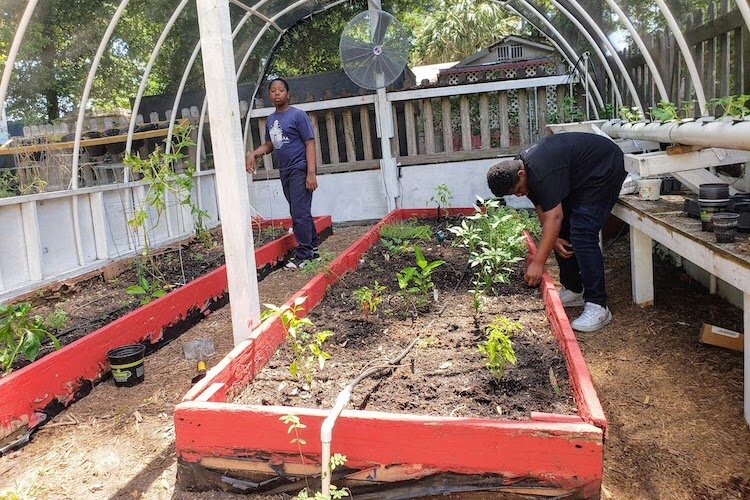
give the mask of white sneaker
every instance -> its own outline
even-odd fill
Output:
[[[573,329],[580,332],[593,332],[598,330],[610,323],[612,319],[612,315],[608,308],[590,302],[586,302],[582,314],[570,324]]]
[[[561,300],[563,307],[579,307],[584,306],[583,292],[577,293],[567,289],[565,287],[561,287],[561,289],[557,292]]]

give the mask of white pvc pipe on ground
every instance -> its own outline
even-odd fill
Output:
[[[700,74],[699,74],[689,47],[680,28],[666,3],[662,0],[654,0],[661,11],[668,24],[670,30],[674,36],[677,43],[680,49],[691,79],[702,116],[708,116],[705,95]]]
[[[657,123],[651,122],[624,123],[618,120],[613,120],[602,125],[602,130],[613,138],[636,139],[666,143],[745,150],[750,150],[750,121],[734,121],[726,120],[678,122]]]
[[[620,57],[616,49],[611,43],[606,35],[586,11],[580,5],[576,0],[567,0],[591,26],[604,44],[614,61],[623,77],[636,106],[641,112],[645,115],[640,99],[631,78]],[[552,3],[557,3],[555,0]]]
[[[5,102],[10,80],[20,46],[33,13],[39,0],[30,0],[20,20],[8,54],[0,83],[0,116],[2,116],[5,106]]]
[[[628,31],[644,58],[644,59],[650,70],[662,101],[669,101],[669,94],[666,89],[665,85],[654,60],[642,39],[630,20],[625,13],[614,0],[605,0],[612,10],[614,11]],[[738,0],[738,3],[742,1]]]
[[[524,19],[547,38],[555,47],[562,56],[572,67],[579,56],[566,40],[545,18],[541,17],[542,21],[549,24],[545,26],[552,31],[552,35],[558,38],[573,58],[572,60],[569,55],[563,49],[552,37],[548,35],[536,25],[525,15],[520,12],[516,9],[505,2],[497,2],[502,6],[516,15]],[[586,92],[587,99],[594,110],[595,115],[598,119],[598,108],[594,104],[591,95],[592,90],[599,103],[599,108],[604,108],[604,104],[598,89],[594,83],[589,78],[588,82],[583,82],[582,85],[588,84],[589,91]],[[542,16],[539,13],[534,10],[538,16]]]

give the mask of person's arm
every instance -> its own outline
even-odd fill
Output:
[[[557,237],[554,244],[553,250],[562,257],[567,259],[574,255],[570,241]],[[544,213],[540,205],[535,205],[535,210],[542,226],[544,225],[543,221]]]
[[[246,157],[246,172],[253,174],[255,171],[256,166],[255,164],[256,158],[261,157],[273,151],[274,147],[272,141],[267,141],[262,145],[257,148],[253,151],[248,153]]]
[[[528,265],[524,279],[525,283],[532,286],[538,285],[544,272],[544,266],[546,261],[556,244],[562,223],[563,217],[562,205],[559,204],[544,213],[537,206],[537,213],[540,213],[540,220],[542,224],[542,235],[538,245],[536,253]]]
[[[307,165],[306,187],[309,191],[313,191],[318,188],[316,177],[316,167],[315,144],[315,138],[305,141],[305,145]]]

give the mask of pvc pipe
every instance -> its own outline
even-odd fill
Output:
[[[567,0],[591,26],[604,44],[607,49],[610,53],[624,79],[627,86],[637,108],[643,113],[644,111],[639,97],[632,80],[617,51],[611,43],[606,35],[583,7],[581,7],[577,0]],[[550,0],[555,4],[557,4],[557,0]]]
[[[8,54],[0,83],[0,116],[2,116],[5,106],[5,100],[12,72],[14,68],[15,60],[25,33],[38,1],[39,0],[30,0],[20,20]]]
[[[152,51],[151,55],[143,74],[140,85],[134,100],[128,132],[125,153],[130,154],[132,146],[132,138],[142,97],[146,87],[153,66],[166,38],[187,4],[189,0],[182,0],[180,4],[177,6],[172,15],[166,24],[155,46]],[[124,179],[126,183],[129,181],[129,168],[125,168]]]
[[[589,32],[587,31],[576,17],[555,0],[550,0],[553,5],[570,20],[587,40],[596,53],[603,65],[616,92],[616,106],[619,108],[622,104],[622,98],[620,92],[620,90],[613,73],[605,56]]]
[[[750,121],[742,121],[736,122],[727,120],[676,122],[660,123],[650,122],[625,123],[619,120],[611,120],[602,125],[602,130],[613,138],[638,139],[669,143],[743,150],[750,150]]]
[[[669,101],[669,95],[653,58],[648,50],[639,34],[628,17],[625,13],[614,0],[605,0],[610,7],[617,15],[630,34],[636,45],[639,49],[645,60],[650,70],[662,101]],[[750,20],[747,25],[750,26]],[[738,0],[739,4],[742,0]],[[749,10],[750,17],[750,7]]]
[[[497,3],[524,19],[547,38],[555,47],[572,68],[575,62],[579,57],[575,51],[566,40],[554,27],[549,21],[534,9],[532,9],[537,16],[545,23],[546,27],[552,31],[553,36],[557,37],[573,57],[572,60],[568,55],[552,37],[548,35],[536,25],[525,15],[520,12],[506,2],[499,1]],[[594,83],[590,81],[582,83],[586,85],[587,83],[591,92],[592,90],[599,103],[599,108],[604,108],[604,104],[598,89]],[[595,116],[598,118],[598,107],[590,103],[594,109]],[[592,99],[590,92],[586,92],[587,98],[591,102]]]
[[[122,0],[118,8],[115,12],[101,41],[91,66],[79,104],[79,112],[76,127],[73,152],[72,171],[72,189],[78,189],[78,177],[79,155],[81,135],[85,117],[86,107],[92,85],[102,57],[112,34],[120,18],[128,4],[129,0]]]
[[[744,19],[749,33],[750,31],[750,3],[746,0],[736,0],[735,2],[737,5],[740,12]]]
[[[708,116],[704,91],[700,76],[689,48],[683,34],[669,8],[663,0],[655,0],[655,1],[666,20],[679,47],[691,78],[701,112],[702,116]]]

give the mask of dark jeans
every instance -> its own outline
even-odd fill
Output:
[[[294,234],[298,244],[296,252],[296,258],[302,260],[312,259],[313,255],[313,248],[318,245],[318,238],[311,212],[312,192],[306,188],[306,170],[299,169],[281,170],[280,177],[284,194],[289,204]]]
[[[619,196],[615,195],[609,200],[587,204],[563,205],[564,216],[559,237],[568,241],[572,244],[574,256],[566,259],[555,253],[560,271],[560,281],[564,287],[579,294],[583,289],[585,302],[590,302],[606,307],[607,301],[602,253],[599,244],[599,233]]]

